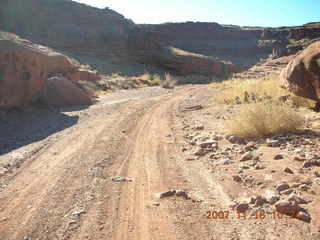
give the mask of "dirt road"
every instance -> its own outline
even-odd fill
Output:
[[[0,157],[0,164],[8,170],[2,173],[0,195],[0,240],[89,239],[144,240],[157,239],[306,239],[309,229],[308,225],[290,221],[279,221],[272,219],[261,221],[232,218],[216,220],[207,220],[207,212],[211,209],[228,211],[232,202],[227,190],[219,182],[219,177],[214,174],[200,161],[191,163],[185,160],[181,152],[183,141],[183,104],[195,95],[200,99],[210,90],[204,86],[185,86],[172,91],[166,91],[155,88],[142,93],[138,91],[129,97],[126,92],[101,98],[99,103],[86,110],[65,110],[63,119],[79,117],[77,122],[41,135],[35,140],[31,140],[10,148]],[[191,199],[175,196],[162,199],[156,198],[154,194],[171,189],[181,189],[187,192]],[[29,127],[37,130],[37,125],[42,130],[49,127],[40,123]],[[39,119],[35,120],[41,122],[41,113],[38,113]],[[49,118],[44,118],[54,125]]]

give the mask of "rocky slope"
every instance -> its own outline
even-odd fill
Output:
[[[112,72],[108,65],[126,63],[136,63],[151,64],[179,74],[213,74],[222,77],[229,74],[234,69],[232,64],[227,63],[214,59],[204,58],[201,56],[193,54],[177,54],[172,52],[168,46],[162,44],[152,32],[146,31],[121,15],[110,9],[99,9],[91,7],[71,1],[63,0],[28,0],[23,2],[16,0],[4,0],[0,12],[0,29],[6,31],[15,33],[34,42],[49,46],[72,54],[79,58],[83,56],[90,56],[99,57],[98,64],[96,58],[88,63],[96,62],[94,67],[103,72],[108,70]]]
[[[187,22],[185,23],[170,23],[154,25],[141,25],[142,28],[156,34],[160,40],[165,42],[170,45],[186,50],[191,51],[210,56],[218,57],[221,59],[233,62],[243,67],[249,65],[253,65],[262,58],[266,58],[271,54],[275,57],[280,57],[293,54],[300,50],[312,39],[320,38],[320,25],[316,23],[312,23],[297,27],[264,28],[242,27],[230,25],[220,25],[216,23],[194,22]]]

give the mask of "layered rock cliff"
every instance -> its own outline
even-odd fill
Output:
[[[139,26],[112,10],[108,9],[99,9],[75,2],[66,0],[2,0],[0,12],[0,29],[6,31],[15,33],[36,43],[46,45],[65,52],[69,52],[76,56],[85,55],[89,56],[100,57],[100,64],[96,66],[100,71],[104,71],[104,65],[108,65],[110,62],[118,64],[125,62],[136,62],[155,65],[160,67],[167,71],[171,71],[178,74],[207,74],[225,77],[234,71],[233,65],[216,59],[203,57],[195,54],[176,54],[169,50],[171,46],[167,46],[160,41],[154,33],[144,30]]]
[[[272,54],[274,58],[293,54],[300,50],[313,39],[320,38],[320,24],[316,23],[312,23],[297,27],[265,28],[242,27],[231,25],[225,26],[215,23],[193,22],[187,22],[185,23],[171,23],[152,25],[145,24],[140,26],[144,29],[153,33],[162,41],[174,46],[182,49],[199,53],[204,55],[217,57],[221,59],[233,62],[243,67],[253,65],[261,58],[265,58]]]

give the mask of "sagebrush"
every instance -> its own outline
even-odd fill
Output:
[[[170,73],[165,73],[164,77],[161,79],[160,84],[161,87],[167,89],[172,89],[174,88],[176,84],[176,80],[172,77]]]
[[[285,104],[280,104],[274,101],[264,101],[266,102],[253,103],[240,105],[237,113],[231,119],[226,122],[227,127],[231,133],[238,135],[245,138],[256,138],[270,136],[276,134],[298,131],[304,124],[304,117],[302,116],[292,108]]]

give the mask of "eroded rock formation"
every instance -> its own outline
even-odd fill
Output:
[[[313,43],[309,46],[292,60],[289,63],[286,68],[283,69],[280,76],[281,84],[290,91],[297,95],[311,99],[320,102],[320,41],[318,41]]]
[[[171,71],[178,74],[208,74],[225,77],[233,72],[227,72],[235,69],[231,66],[232,64],[217,60],[205,58],[197,56],[176,55],[167,50],[169,46],[161,42],[155,34],[142,28],[111,9],[99,9],[75,2],[64,0],[27,0],[23,1],[17,0],[4,0],[0,12],[0,28],[6,31],[15,33],[34,42],[58,49],[66,52],[70,52],[74,55],[79,56],[100,56],[100,62],[106,62],[106,64],[97,64],[98,70],[104,72],[102,65],[108,65],[109,61],[118,64],[125,62],[137,62],[145,64],[151,64],[163,68],[167,71]]]
[[[61,75],[68,77],[72,79],[78,78],[84,80],[91,80],[99,77],[97,73],[80,71],[79,66],[73,63],[70,59],[63,55],[43,46],[37,45],[27,40],[22,39],[17,36],[16,35],[4,32],[0,32],[0,108],[3,109],[14,107],[22,107],[30,104],[31,102],[36,101],[44,87],[47,79],[52,76]],[[87,79],[82,78],[83,77],[87,77]]]
[[[179,48],[209,56],[214,56],[220,59],[232,62],[243,67],[247,67],[256,63],[262,58],[267,58],[270,54],[274,58],[295,54],[298,51],[302,50],[305,45],[308,44],[311,39],[320,38],[320,25],[315,23],[297,27],[266,28],[258,27],[252,27],[226,26],[215,23],[195,22],[187,22],[185,23],[172,23],[150,25],[150,24],[139,25],[144,29],[153,33],[162,41]]]

